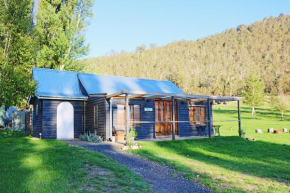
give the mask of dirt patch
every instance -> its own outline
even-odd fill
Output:
[[[111,175],[115,174],[111,171],[107,169],[96,166],[92,166],[88,164],[86,164],[85,167],[84,171],[87,171],[88,173],[87,178],[90,178],[96,175],[102,175],[100,176]]]
[[[130,185],[126,183],[122,183],[118,180],[117,176],[120,174],[116,174],[112,171],[108,169],[104,168],[94,165],[86,164],[84,168],[83,167],[82,172],[85,172],[85,182],[81,185],[80,190],[84,190],[90,192],[109,192],[107,193],[120,191],[120,192],[124,191],[125,192],[127,191],[134,192],[134,188],[130,187]]]
[[[114,172],[113,172],[108,169],[104,168],[94,165],[86,164],[82,171],[85,172],[85,183],[82,184],[80,188],[81,190],[85,190],[91,192],[97,192],[95,191],[102,192],[113,192],[117,190],[116,188],[118,188],[118,184],[116,182],[116,178]]]

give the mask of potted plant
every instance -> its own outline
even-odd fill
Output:
[[[121,126],[120,126],[116,128],[115,132],[116,142],[124,142],[125,140],[125,128]]]

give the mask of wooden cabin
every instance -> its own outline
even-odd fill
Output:
[[[174,138],[176,134],[181,137],[194,136],[213,136],[212,119],[212,104],[213,100],[226,101],[234,100],[239,102],[240,98],[232,97],[222,97],[198,95],[187,95],[171,81],[132,78],[128,77],[110,76],[83,73],[79,72],[62,71],[40,68],[33,68],[33,78],[38,84],[35,96],[31,96],[29,101],[33,106],[33,136],[48,139],[73,139],[86,132],[96,133],[106,140],[110,140],[115,132],[121,131],[128,132],[130,128],[134,127],[138,133],[137,138],[144,139],[155,138],[159,136],[171,136]]]

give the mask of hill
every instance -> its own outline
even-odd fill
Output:
[[[290,15],[281,14],[279,17],[274,17],[266,18],[261,21],[248,25],[240,25],[236,28],[229,29],[222,33],[217,34],[195,41],[184,41],[174,42],[161,47],[152,46],[148,49],[144,46],[137,47],[136,52],[130,53],[124,52],[96,58],[85,59],[84,62],[86,63],[84,71],[94,73],[113,75],[170,80],[174,82],[187,93],[194,94],[231,95],[239,95],[241,90],[245,85],[245,79],[252,74],[258,75],[266,86],[265,91],[267,93],[281,91],[286,93],[290,91],[290,19]]]

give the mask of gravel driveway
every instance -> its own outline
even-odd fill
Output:
[[[115,143],[106,142],[100,143],[92,143],[76,140],[70,141],[64,141],[67,143],[74,146],[78,146],[94,151],[100,152],[107,156],[112,158],[132,171],[139,175],[150,183],[151,190],[154,192],[161,193],[184,192],[212,192],[206,188],[185,178],[180,174],[170,167],[163,164],[151,161],[140,157],[140,156],[126,152],[121,149],[122,145]]]

